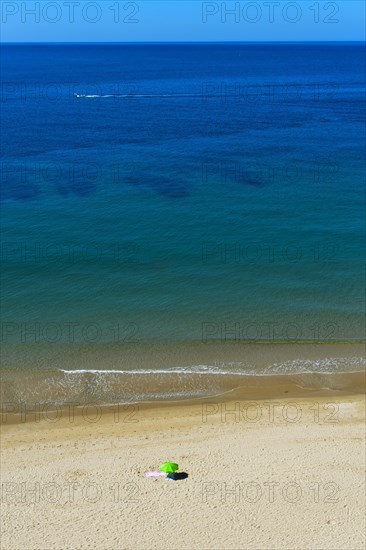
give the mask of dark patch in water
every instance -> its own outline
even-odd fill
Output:
[[[164,176],[154,176],[144,173],[139,173],[141,174],[128,176],[125,181],[130,184],[144,188],[153,190],[164,196],[171,198],[183,198],[189,195],[189,192],[187,187],[182,181]]]
[[[59,183],[55,185],[57,190],[60,195],[65,196],[72,194],[74,194],[81,197],[86,196],[93,194],[96,190],[96,186],[88,182],[74,182],[70,184],[66,182],[64,183]]]
[[[2,183],[1,188],[0,196],[1,200],[14,199],[14,200],[25,201],[32,200],[36,198],[40,195],[40,190],[39,186],[33,183],[28,182],[24,183],[6,181]]]
[[[255,173],[247,172],[242,172],[244,173],[239,173],[232,179],[231,183],[249,186],[254,187],[262,187],[266,184],[264,180],[260,176]]]
[[[248,185],[254,187],[260,187],[264,186],[264,182],[261,180],[257,178],[252,177],[248,177],[242,182],[246,185]]]

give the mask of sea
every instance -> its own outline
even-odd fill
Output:
[[[59,405],[73,400],[79,403],[106,403],[201,398],[244,385],[248,376],[314,373],[329,385],[332,374],[363,370],[366,364],[362,353],[365,334],[365,49],[362,43],[159,43],[153,44],[18,44],[1,46],[2,183],[1,188],[2,231],[1,269],[2,295],[2,402]]]

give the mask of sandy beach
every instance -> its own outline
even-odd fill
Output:
[[[114,550],[175,550],[212,549],[299,550],[338,549],[361,550],[364,546],[364,425],[365,401],[361,393],[342,392],[301,392],[288,385],[278,389],[277,394],[272,396],[234,392],[223,400],[202,400],[185,404],[157,406],[131,405],[100,409],[91,407],[76,411],[64,410],[60,418],[54,413],[40,414],[36,420],[13,424],[5,417],[2,427],[2,549],[7,550],[93,549]],[[167,460],[176,461],[189,478],[177,481],[145,477],[144,472],[158,469],[160,463]]]

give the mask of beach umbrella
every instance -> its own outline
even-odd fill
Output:
[[[179,467],[178,468],[178,464],[171,462],[166,462],[160,465],[160,470],[166,473],[173,473],[177,471]]]

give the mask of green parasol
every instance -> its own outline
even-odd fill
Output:
[[[177,471],[179,467],[178,464],[171,462],[166,462],[160,465],[160,470],[166,473],[173,473]]]

